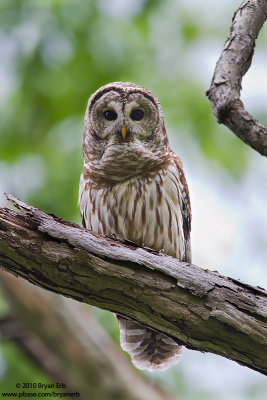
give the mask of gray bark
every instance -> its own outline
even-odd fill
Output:
[[[0,264],[7,270],[49,290],[116,313],[163,333],[189,348],[201,351],[216,353],[267,375],[267,293],[263,288],[251,286],[231,278],[224,277],[219,274],[153,251],[149,249],[141,248],[130,242],[122,242],[93,233],[79,226],[43,212],[9,196],[22,213],[6,209],[0,209]]]
[[[267,17],[267,0],[245,0],[237,11],[235,12],[229,34],[215,69],[210,88],[207,92],[212,108],[213,112],[216,117],[218,122],[224,124],[230,129],[243,141],[261,154],[267,156],[267,129],[250,115],[245,109],[240,97],[241,83],[243,77],[251,65],[255,45],[255,41]]]

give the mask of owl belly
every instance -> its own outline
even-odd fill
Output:
[[[87,202],[83,201],[84,193],[80,198],[81,208],[85,208],[84,217],[87,228],[104,235],[115,235],[120,238],[130,240],[140,245],[146,246],[173,256],[182,259],[185,251],[184,238],[182,226],[181,201],[179,183],[171,173],[158,173],[152,178],[132,179],[108,188],[99,189],[97,190],[88,188]]]
[[[94,189],[82,179],[80,183],[80,204],[83,221],[87,228],[104,235],[115,235],[120,238],[127,239],[158,251],[162,250],[167,254],[183,259],[185,251],[185,244],[182,226],[181,197],[181,191],[176,171],[170,169],[142,179],[134,178],[108,188]],[[130,354],[133,362],[138,368],[152,370],[167,368],[181,358],[182,347],[164,335],[144,327],[133,321],[117,316],[120,327],[120,340],[122,348]]]

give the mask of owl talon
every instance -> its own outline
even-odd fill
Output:
[[[106,236],[106,237],[114,240],[118,240],[118,238],[115,233],[111,233],[107,235]]]

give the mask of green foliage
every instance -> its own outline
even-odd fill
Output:
[[[182,60],[184,50],[208,32],[184,11],[177,2],[148,1],[140,2],[140,7],[123,16],[111,10],[106,2],[88,1],[25,1],[10,0],[2,2],[0,18],[2,40],[7,44],[10,61],[10,74],[13,86],[0,114],[0,158],[10,166],[22,159],[33,155],[39,157],[43,166],[43,173],[37,189],[27,192],[27,200],[44,209],[70,219],[79,220],[77,204],[79,174],[82,166],[81,150],[83,115],[88,97],[100,86],[110,81],[129,80],[150,88],[157,94],[162,104],[168,124],[181,136],[184,130],[188,138],[197,144],[207,159],[224,167],[233,175],[240,176],[246,164],[247,153],[244,145],[217,125],[202,87],[197,82],[197,76],[188,76]],[[29,177],[24,176],[26,184]]]
[[[27,383],[36,384],[40,383],[45,384],[52,384],[53,382],[48,378],[44,376],[43,372],[39,370],[36,366],[36,364],[29,360],[29,358],[14,344],[10,342],[4,342],[1,346],[1,350],[6,362],[8,366],[1,379],[0,376],[0,388],[6,392],[19,393],[23,391],[26,393],[34,392],[35,393],[43,393],[44,390],[36,388],[30,388],[22,389],[16,387],[16,383],[22,384],[23,383]],[[60,391],[57,389],[53,389],[53,391],[58,393]],[[1,382],[4,378],[4,384]]]
[[[118,323],[116,318],[115,315],[109,312],[95,307],[91,307],[91,308],[97,317],[100,322],[104,327],[105,329],[114,340],[115,341],[119,344],[119,336]]]

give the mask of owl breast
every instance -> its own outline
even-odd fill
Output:
[[[140,245],[146,246],[173,256],[179,259],[183,259],[185,251],[185,245],[182,221],[182,187],[180,183],[175,165],[169,164],[166,168],[150,174],[146,176],[132,178],[112,186],[101,188],[95,188],[86,180],[82,173],[80,184],[80,195],[79,193],[81,213],[84,224],[87,228],[95,232],[106,235],[111,235],[115,234],[118,238],[130,240]]]

